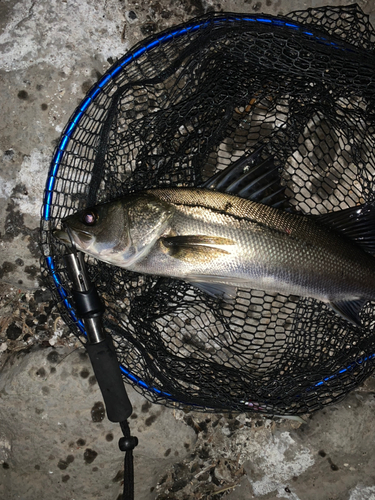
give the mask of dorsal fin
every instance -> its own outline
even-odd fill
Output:
[[[285,194],[285,187],[281,185],[281,179],[279,175],[278,169],[275,165],[272,156],[264,159],[260,156],[263,150],[263,145],[249,155],[241,158],[223,170],[218,172],[204,183],[197,187],[201,188],[215,190],[220,192],[234,195],[271,206],[277,208],[281,208],[287,201]]]
[[[368,253],[375,254],[375,206],[369,204],[357,206],[342,210],[321,215],[313,216],[317,223],[325,225],[342,234],[348,238],[354,241]]]

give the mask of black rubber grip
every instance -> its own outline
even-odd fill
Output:
[[[104,308],[97,291],[95,287],[91,287],[88,291],[80,291],[72,290],[72,294],[76,305],[77,312],[80,318],[93,317],[100,316],[103,314]]]
[[[126,392],[115,350],[110,335],[104,341],[94,344],[86,344],[86,348],[90,358],[94,371],[97,380],[102,393],[106,408],[108,419],[113,422],[121,422],[129,418],[132,412],[132,406]]]

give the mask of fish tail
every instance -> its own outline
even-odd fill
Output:
[[[353,241],[366,252],[373,255],[375,254],[375,207],[371,204],[364,204],[346,209],[317,216],[314,216],[317,222],[330,228]],[[361,322],[359,314],[368,299],[366,297],[353,300],[345,300],[330,302],[330,305],[335,312],[349,321],[356,326],[361,326]]]

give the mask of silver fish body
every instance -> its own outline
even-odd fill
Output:
[[[64,224],[78,249],[106,262],[135,272],[177,278],[187,281],[214,295],[233,296],[235,287],[255,289],[316,298],[329,303],[351,321],[358,325],[356,314],[365,301],[375,299],[375,258],[362,249],[360,245],[312,217],[294,214],[236,196],[207,189],[170,188],[149,190],[129,195],[115,201],[66,217]],[[347,303],[357,304],[351,312],[346,308]],[[57,236],[64,240],[64,233],[58,231]]]

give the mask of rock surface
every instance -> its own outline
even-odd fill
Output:
[[[106,419],[101,395],[88,360],[52,308],[47,292],[40,289],[38,238],[40,211],[47,174],[53,151],[68,119],[89,89],[114,61],[136,43],[154,33],[208,11],[263,12],[275,15],[322,5],[349,5],[352,0],[242,0],[191,0],[165,1],[108,0],[100,3],[89,0],[21,0],[8,0],[0,3],[0,93],[1,109],[0,144],[0,350],[0,465],[0,498],[6,500],[79,500],[92,499],[115,500],[121,493],[123,457],[116,444],[121,435],[119,427]],[[270,421],[259,416],[187,413],[150,404],[132,388],[127,389],[135,409],[129,425],[141,442],[135,451],[136,500],[192,500],[225,498],[235,500],[287,498],[293,500],[375,500],[375,457],[373,446],[375,378],[370,378],[363,387],[350,394],[344,401],[306,418],[306,425],[284,420]],[[375,3],[371,0],[362,0],[359,6],[375,20]],[[4,284],[14,287],[9,294]]]
[[[374,498],[375,478],[375,457],[372,438],[375,421],[375,378],[370,378],[361,388],[353,392],[342,402],[306,418],[306,423],[278,419],[272,420],[248,414],[228,415],[178,411],[150,403],[131,387],[126,387],[134,408],[130,423],[131,433],[139,438],[139,444],[135,451],[135,484],[137,500],[155,500],[218,499],[223,497],[233,500],[288,498],[295,500],[325,499],[336,500],[370,500]],[[107,420],[100,392],[87,356],[82,349],[49,348],[18,352],[8,356],[0,377],[0,497],[8,500],[25,499],[54,500],[118,499],[122,488],[123,472],[123,457],[117,446],[121,433],[119,426]]]
[[[96,498],[105,499],[115,499],[119,495],[123,478],[123,457],[118,447],[118,441],[122,434],[119,426],[108,421],[100,392],[88,358],[83,350],[49,348],[36,350],[29,354],[21,353],[9,358],[0,376],[0,460],[2,464],[0,471],[0,498],[12,500],[20,498],[35,499],[67,498],[81,500]],[[164,407],[150,404],[129,386],[128,391],[134,409],[130,423],[132,433],[138,437],[140,443],[136,449],[136,499],[154,498],[151,491],[168,466],[185,458],[194,447],[196,435],[193,429],[175,418],[172,412]]]

